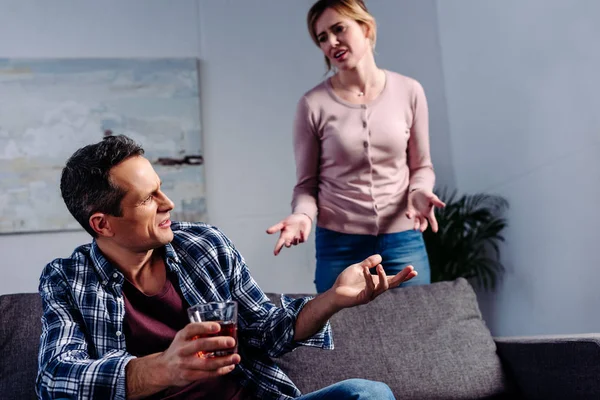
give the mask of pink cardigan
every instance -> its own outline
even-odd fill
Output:
[[[363,105],[352,104],[343,100],[335,94],[328,79],[306,93],[298,103],[294,127],[294,147],[297,171],[297,183],[293,191],[292,209],[294,213],[305,213],[314,221],[317,215],[317,226],[344,233],[373,235],[403,231],[413,228],[413,222],[405,216],[408,191],[417,188],[433,189],[435,178],[430,155],[428,128],[428,108],[423,88],[416,80],[390,71],[386,71],[386,84],[380,95],[370,103]]]

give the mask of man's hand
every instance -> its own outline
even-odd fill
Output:
[[[407,281],[418,275],[412,266],[407,266],[400,272],[392,277],[387,277],[381,264],[382,259],[380,255],[372,255],[360,263],[354,264],[348,267],[339,275],[330,291],[334,293],[333,300],[337,307],[341,309],[367,303],[386,291],[399,285],[403,282]],[[376,268],[376,275],[371,274],[370,269]]]
[[[183,386],[200,379],[224,375],[232,371],[240,360],[240,356],[235,354],[222,357],[202,358],[196,354],[201,351],[208,352],[230,349],[235,347],[235,340],[229,336],[218,336],[193,339],[198,336],[217,333],[220,329],[220,324],[213,322],[189,323],[185,328],[178,332],[168,349],[161,354],[160,358],[165,367],[165,372],[172,386]]]
[[[185,328],[178,332],[168,349],[163,352],[131,360],[126,366],[127,390],[127,399],[142,398],[172,386],[184,386],[198,380],[223,375],[230,373],[241,360],[239,354],[234,354],[222,357],[202,358],[196,354],[201,351],[210,352],[234,348],[236,344],[234,338],[227,336],[217,336],[194,339],[199,336],[210,334],[217,334],[220,329],[219,324],[214,322],[189,323]]]
[[[304,340],[313,335],[320,330],[330,317],[342,309],[368,303],[387,290],[415,277],[417,273],[412,266],[408,266],[393,277],[387,277],[380,263],[382,259],[380,255],[373,255],[360,263],[354,264],[346,268],[338,277],[333,287],[308,302],[301,311],[296,320],[294,340],[299,341]],[[376,268],[377,274],[373,276],[370,272],[370,268]]]

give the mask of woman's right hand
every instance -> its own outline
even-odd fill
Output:
[[[267,234],[273,234],[277,232],[281,232],[278,240],[276,243],[274,250],[274,256],[278,255],[283,246],[289,247],[305,242],[309,235],[312,227],[312,222],[308,215],[300,213],[295,213],[288,216],[288,217],[267,229]]]

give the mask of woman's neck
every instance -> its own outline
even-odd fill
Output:
[[[363,92],[370,87],[376,86],[376,82],[381,78],[382,72],[376,65],[372,54],[366,54],[353,69],[340,70],[336,73],[338,82],[343,87],[350,90],[354,90]]]
[[[336,75],[338,85],[344,90],[358,94],[365,95],[372,91],[373,89],[377,89],[381,86],[381,82],[384,77],[383,71],[377,67],[372,56],[370,58],[366,55],[355,68],[344,70],[339,70]]]

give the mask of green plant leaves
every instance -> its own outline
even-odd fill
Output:
[[[461,277],[467,278],[486,290],[495,288],[498,280],[504,271],[504,267],[500,262],[500,243],[504,241],[502,231],[507,227],[507,222],[503,215],[509,205],[506,199],[497,195],[479,193],[457,197],[457,191],[450,192],[445,188],[436,193],[440,199],[446,203],[446,207],[434,210],[439,227],[438,233],[434,233],[430,230],[424,231],[424,238],[431,265],[431,278],[432,282],[451,280]]]

